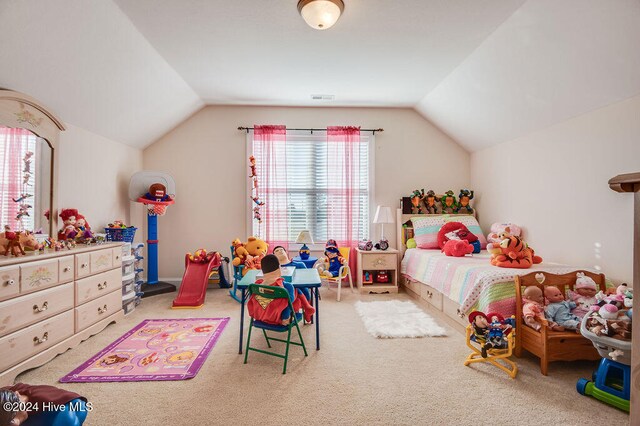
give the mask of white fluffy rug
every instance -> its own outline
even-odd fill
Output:
[[[355,306],[356,310],[361,317],[368,332],[372,335],[379,338],[410,338],[430,336],[445,336],[446,332],[444,328],[438,325],[435,320],[425,313],[413,303],[409,301],[394,301],[356,302]]]

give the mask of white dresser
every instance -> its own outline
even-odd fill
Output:
[[[0,258],[0,386],[12,384],[16,376],[24,371],[41,365],[104,329],[107,325],[123,318],[122,295],[121,242],[101,245],[15,257]]]

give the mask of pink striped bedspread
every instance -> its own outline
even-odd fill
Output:
[[[476,309],[487,313],[496,311],[505,317],[515,315],[515,286],[514,279],[515,275],[525,275],[533,271],[543,271],[556,274],[562,274],[585,268],[574,267],[566,265],[544,262],[527,269],[503,268],[490,265],[490,256],[485,250],[470,257],[450,257],[445,255],[439,250],[416,249],[407,250],[402,260],[400,273],[414,280],[427,284],[440,292],[445,296],[461,305],[461,310],[468,313]]]

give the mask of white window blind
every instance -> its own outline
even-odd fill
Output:
[[[300,231],[309,229],[315,241],[321,242],[330,239],[356,241],[369,238],[371,179],[370,147],[373,141],[373,135],[361,134],[355,158],[345,158],[345,150],[340,148],[341,143],[331,142],[334,146],[329,149],[326,133],[313,134],[288,131],[286,141],[285,164],[279,165],[286,168],[285,178],[278,181],[270,180],[270,187],[264,189],[273,192],[281,192],[286,198],[286,216],[288,227],[273,227],[276,235],[268,236],[273,240],[294,242]],[[336,164],[358,167],[348,178],[331,175],[336,174]],[[253,234],[262,235],[266,220],[277,220],[278,214],[271,218],[263,218],[263,223],[253,220]],[[257,168],[260,185],[269,180],[262,177],[269,172],[258,163]],[[253,152],[256,158],[261,158],[263,146],[256,142],[253,146]]]

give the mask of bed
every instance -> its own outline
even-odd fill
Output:
[[[490,254],[483,250],[478,254],[459,258],[446,256],[438,249],[406,248],[405,239],[412,236],[405,225],[411,219],[422,215],[403,215],[398,208],[397,216],[398,232],[398,246],[403,256],[400,267],[401,283],[409,295],[417,299],[423,300],[464,326],[468,323],[467,316],[471,311],[497,312],[507,317],[515,314],[515,275],[524,275],[537,270],[560,275],[580,269],[590,269],[547,262],[535,265],[527,269],[503,268],[490,265]]]

